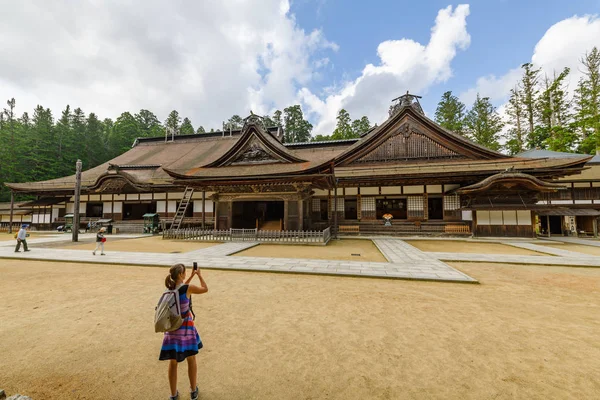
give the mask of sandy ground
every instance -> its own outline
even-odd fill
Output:
[[[541,242],[543,243],[535,242],[538,244],[545,246],[571,251],[583,253],[589,255],[593,255],[600,256],[600,247],[590,246],[577,244],[555,243],[551,243]]]
[[[550,254],[546,254],[497,243],[489,243],[462,241],[429,240],[407,240],[408,243],[425,252],[441,252],[464,253],[493,254],[527,255],[538,256],[547,256]]]
[[[210,290],[207,295],[193,297],[198,326],[205,345],[198,358],[201,399],[567,399],[596,399],[600,390],[600,269],[457,263],[452,265],[482,281],[480,285],[228,271],[204,271]],[[157,360],[162,337],[151,329],[154,309],[167,269],[86,264],[2,261],[0,265],[0,358],[0,382],[8,394],[21,393],[36,399],[164,399],[168,398],[167,364]],[[186,400],[188,381],[184,364],[180,366],[179,390]]]
[[[315,259],[338,260],[363,261],[380,262],[388,262],[371,240],[353,240],[344,239],[342,240],[331,240],[327,246],[293,245],[262,244],[235,254],[235,256],[263,257],[286,258],[306,258]],[[358,257],[351,254],[360,254]]]
[[[199,242],[172,240],[163,240],[161,236],[155,236],[143,238],[129,239],[119,239],[118,236],[114,237],[107,235],[107,241],[105,244],[105,252],[116,251],[144,252],[151,251],[157,253],[162,253],[187,252],[213,246],[220,243]],[[86,249],[93,250],[96,245],[94,238],[75,244],[71,243],[66,244],[62,243],[58,245],[49,245],[53,247],[58,247],[66,249],[78,249],[76,250]]]

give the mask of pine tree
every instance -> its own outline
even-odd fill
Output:
[[[299,104],[284,109],[283,120],[284,118],[284,143],[291,143],[306,142],[310,140],[310,133],[312,129],[312,124],[304,119],[302,110]]]
[[[115,157],[131,149],[131,147],[135,139],[141,135],[139,135],[140,129],[137,120],[128,112],[123,112],[117,119],[114,124],[110,133],[111,135],[109,139],[110,143],[110,158]]]
[[[508,117],[508,124],[512,127],[508,129],[506,136],[506,143],[505,147],[510,155],[518,154],[524,150],[524,142],[525,132],[523,127],[525,122],[524,119],[524,113],[525,113],[522,101],[522,93],[518,86],[510,90],[511,93],[506,110],[506,113]]]
[[[524,70],[524,74],[520,82],[522,91],[522,102],[525,113],[525,117],[527,129],[527,144],[529,148],[542,148],[544,144],[542,140],[536,136],[535,129],[535,123],[537,115],[536,110],[537,97],[539,92],[538,85],[540,69],[535,69],[532,63],[526,63],[521,66]]]
[[[197,134],[202,134],[206,133],[205,128],[203,126],[199,126],[196,131]]]
[[[543,90],[540,94],[537,104],[539,119],[539,124],[536,128],[536,137],[544,143],[550,150],[567,152],[572,151],[576,138],[571,122],[570,103],[564,81],[570,72],[569,68],[566,68],[557,76],[555,72],[553,79],[549,79],[546,75],[542,84]]]
[[[44,180],[53,178],[56,174],[54,167],[56,168],[54,148],[53,143],[55,142],[53,133],[54,127],[54,123],[51,110],[38,105],[34,110],[32,119],[31,134],[28,140],[29,145],[27,151],[31,170],[29,174],[31,180]]]
[[[370,122],[367,116],[364,116],[360,119],[354,120],[352,123],[352,129],[353,133],[352,137],[356,138],[360,137],[363,133],[367,132],[370,128]]]
[[[191,122],[189,118],[185,117],[181,125],[180,130],[180,134],[185,135],[190,134],[194,134],[195,132]]]
[[[134,116],[138,124],[140,132],[139,133],[140,137],[159,137],[164,136],[164,129],[160,121],[155,114],[148,110],[142,109],[136,114]]]
[[[578,132],[580,144],[579,151],[590,153],[597,151],[598,146],[600,146],[600,52],[596,46],[589,53],[587,52],[581,60],[583,76],[578,83],[574,98],[575,106],[574,124]]]
[[[90,113],[86,121],[86,126],[85,130],[86,134],[85,141],[85,153],[83,161],[83,165],[87,168],[91,168],[98,165],[103,161],[105,150],[103,140],[103,127],[102,123],[94,113]]]
[[[354,137],[354,133],[352,129],[351,123],[351,119],[349,113],[345,109],[341,109],[338,113],[336,127],[331,137],[334,140],[348,139]]]
[[[282,114],[283,113],[279,110],[276,110],[273,115],[273,121],[275,125],[275,126],[282,127],[283,127]]]
[[[434,119],[441,126],[451,131],[463,135],[464,131],[465,105],[459,101],[458,97],[452,95],[452,91],[448,91],[443,94],[441,99],[437,106]]]
[[[178,112],[176,110],[172,110],[164,124],[167,130],[169,135],[174,134],[176,135],[179,134],[180,130],[181,119]]]
[[[488,148],[496,151],[501,148],[499,141],[500,133],[504,125],[500,117],[490,102],[488,97],[481,98],[477,93],[477,97],[472,108],[467,114],[465,118],[465,126],[468,136],[477,143]]]
[[[226,130],[238,130],[242,128],[243,124],[243,119],[238,115],[234,115],[227,121],[226,126]]]

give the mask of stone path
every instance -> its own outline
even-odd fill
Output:
[[[592,256],[576,252],[548,246],[539,245],[531,243],[521,242],[503,242],[503,244],[511,246],[530,250],[542,253],[549,254],[562,257],[573,257],[578,258],[583,257],[587,258]]]
[[[504,254],[485,254],[463,253],[437,252],[427,253],[437,259],[443,261],[456,261],[475,262],[521,264],[556,266],[594,267],[600,267],[600,257],[581,254],[581,256],[575,257],[543,256],[510,255]]]
[[[553,237],[545,239],[542,240],[554,241],[573,244],[579,244],[597,247],[600,247],[600,241],[597,239],[584,239],[572,237]]]
[[[150,266],[168,266],[180,262],[190,265],[196,260],[201,268],[254,271],[300,273],[384,278],[477,283],[475,279],[455,269],[435,258],[398,239],[380,239],[376,244],[391,263],[373,262],[341,261],[332,260],[229,256],[257,244],[253,242],[226,243],[186,253],[153,253],[108,251],[105,256],[94,255],[88,250],[45,248],[34,248],[29,253],[14,253],[12,247],[0,247],[0,258],[8,258],[93,263],[107,263]]]

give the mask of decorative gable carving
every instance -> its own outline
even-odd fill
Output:
[[[273,137],[267,132],[261,117],[252,114],[244,120],[244,125],[241,131],[241,135],[237,142],[224,154],[216,160],[203,167],[216,167],[233,166],[244,165],[255,165],[277,163],[292,163],[305,162],[305,160],[300,159],[293,154],[280,143],[277,139]]]
[[[267,149],[254,136],[248,143],[230,162],[224,165],[236,165],[253,164],[276,163],[285,162],[273,154]]]
[[[464,158],[464,156],[449,148],[435,141],[416,128],[411,127],[408,123],[404,123],[396,132],[392,134],[375,148],[352,162],[353,164],[360,163],[382,162],[406,160],[433,159]]]

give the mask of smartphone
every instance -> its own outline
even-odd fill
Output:
[[[197,262],[193,262],[193,269],[195,272],[198,268]]]

